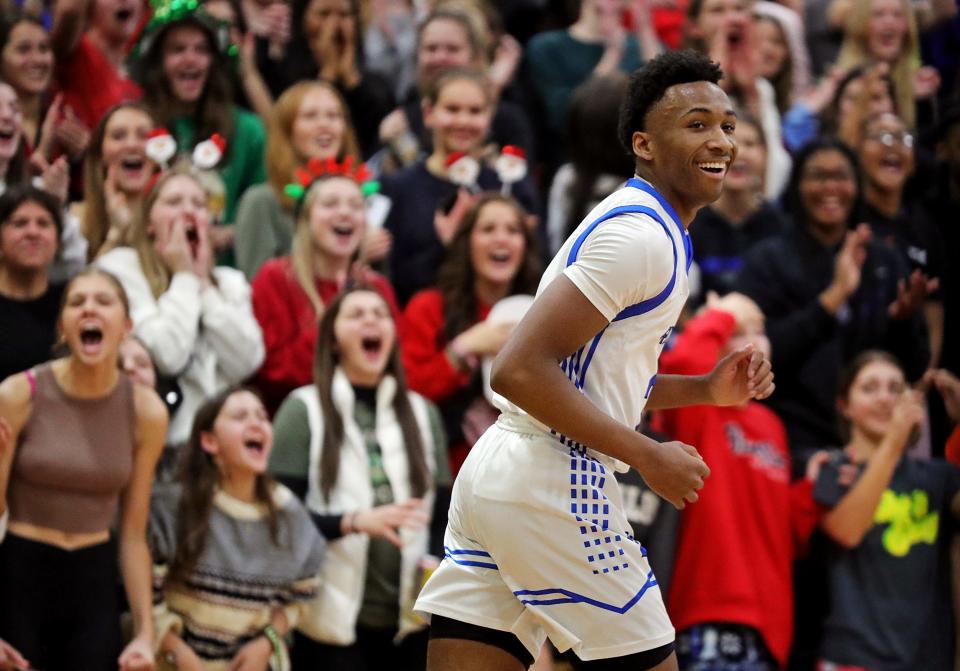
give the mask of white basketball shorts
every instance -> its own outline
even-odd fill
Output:
[[[583,661],[623,656],[666,645],[676,637],[644,549],[632,538],[614,473],[582,449],[566,447],[557,437],[531,432],[526,423],[503,414],[472,449],[454,484],[445,539],[445,558],[423,588],[414,609],[426,618],[433,614],[492,629],[514,633],[535,659],[547,636],[560,652],[571,648]]]

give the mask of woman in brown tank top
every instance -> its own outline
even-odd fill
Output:
[[[154,636],[151,611],[150,556],[145,535],[153,470],[163,444],[167,423],[166,407],[152,389],[134,384],[117,368],[119,345],[131,328],[127,298],[117,280],[102,270],[86,269],[68,284],[57,328],[69,351],[68,355],[0,382],[0,635],[37,668],[53,671],[64,669],[144,670],[153,668]],[[122,652],[116,594],[117,548],[120,568],[134,624],[134,637]],[[117,544],[111,539],[110,528],[117,529]]]

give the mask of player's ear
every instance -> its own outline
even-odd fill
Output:
[[[638,158],[645,161],[653,161],[653,138],[651,134],[641,131],[635,131],[632,137],[632,147],[634,155]]]

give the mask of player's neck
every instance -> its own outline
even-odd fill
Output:
[[[651,184],[666,200],[673,208],[680,219],[681,224],[686,228],[688,228],[694,217],[699,210],[704,204],[688,205],[670,185],[664,181],[659,180],[656,175],[651,174],[644,170],[638,169],[636,175]]]

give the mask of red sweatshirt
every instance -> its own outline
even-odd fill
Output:
[[[697,501],[682,512],[674,572],[667,606],[677,631],[705,621],[744,624],[759,631],[772,655],[785,667],[791,643],[793,608],[792,561],[808,539],[818,520],[819,511],[811,496],[812,486],[806,479],[790,485],[790,459],[784,426],[777,416],[765,406],[753,401],[742,407],[698,406],[660,412],[656,427],[673,438],[696,447],[712,471]],[[660,371],[671,374],[705,374],[719,361],[721,349],[733,333],[734,320],[727,312],[709,311],[689,321],[673,346],[660,357]]]
[[[444,414],[444,401],[461,389],[469,385],[476,371],[462,372],[453,366],[446,355],[447,338],[444,333],[444,301],[439,289],[426,289],[415,294],[406,306],[404,314],[404,331],[402,341],[402,357],[409,387],[437,404]],[[464,440],[450,445],[450,464],[452,473],[456,474],[470,447]],[[480,302],[477,322],[485,320],[492,307]]]
[[[261,267],[252,283],[252,300],[254,313],[262,329],[266,353],[264,361],[256,377],[256,384],[263,394],[268,410],[274,412],[287,395],[296,388],[312,382],[314,357],[318,327],[318,317],[307,295],[296,280],[290,256],[269,260]],[[385,277],[373,271],[367,271],[366,281],[376,288],[385,297],[398,324],[400,314],[393,288]],[[331,280],[317,280],[316,287],[323,303],[331,301],[340,289],[340,284]]]

